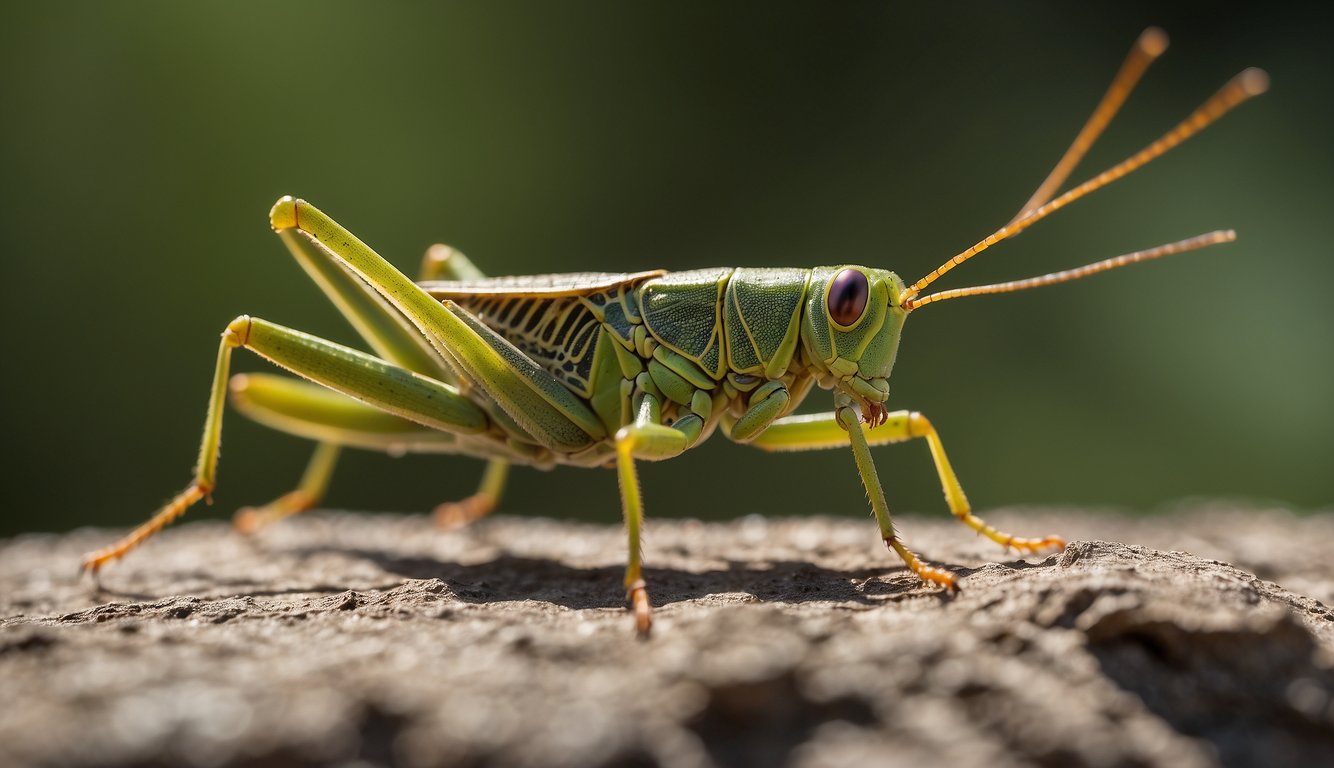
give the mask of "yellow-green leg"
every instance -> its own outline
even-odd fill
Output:
[[[477,491],[467,498],[438,505],[433,513],[434,520],[441,529],[450,530],[473,522],[494,512],[501,502],[511,463],[502,459],[492,459],[487,462]],[[427,249],[419,273],[419,280],[450,280],[463,281],[483,279],[487,276],[461,252],[444,244],[436,244]]]
[[[517,431],[550,451],[580,451],[606,437],[607,429],[590,408],[550,374],[499,335],[452,302],[441,303],[330,218],[304,202],[284,198],[271,209],[270,222],[301,262],[315,267],[322,287],[334,286],[341,310],[363,322],[357,328],[383,357],[371,355],[256,318],[240,316],[227,327],[219,351],[194,481],[156,514],[121,541],[87,556],[83,565],[91,571],[123,555],[176,518],[214,489],[231,350],[243,346],[309,381],[347,397],[315,398],[307,385],[266,388],[273,402],[284,400],[289,407],[265,408],[254,404],[253,410],[339,445],[348,445],[350,438],[386,443],[392,450],[415,445],[434,447],[440,444],[405,434],[406,443],[393,443],[403,421],[469,441],[468,452],[496,458],[510,458],[515,454],[504,437]],[[484,408],[459,392],[465,383],[479,389],[515,423],[512,427],[493,418]],[[366,426],[370,409],[396,418]],[[339,425],[344,418],[361,429]],[[349,407],[348,399],[367,407]]]
[[[307,437],[314,419],[324,423],[314,427],[322,436],[297,488],[259,507],[242,507],[232,519],[237,530],[247,535],[286,517],[311,509],[322,501],[331,480],[341,448],[348,445],[381,449],[403,449],[403,443],[383,445],[407,430],[420,431],[420,427],[409,422],[386,427],[385,422],[396,418],[372,409],[360,418],[374,422],[380,429],[372,431],[368,447],[360,434],[351,434],[339,420],[350,421],[348,411],[361,405],[334,392],[310,387],[303,382],[262,375],[240,374],[231,381],[232,400],[244,414],[287,433]],[[352,275],[328,251],[297,232],[287,229],[277,234],[297,262],[378,356],[405,368],[450,383],[458,383],[456,373],[402,314],[364,282]],[[441,504],[435,517],[460,525],[490,513],[499,501],[505,474],[489,465],[478,493],[461,501]],[[421,280],[482,278],[482,273],[462,253],[441,244],[428,248],[419,276]],[[429,432],[413,439],[414,444],[426,443],[428,450],[454,442],[450,434]]]
[[[229,382],[230,404],[247,418],[281,432],[314,441],[394,454],[417,453],[457,453],[460,436],[432,429],[366,404],[333,390],[304,380],[282,375],[263,373],[248,373],[233,376]]]
[[[232,321],[222,333],[195,475],[192,483],[145,523],[114,544],[85,556],[84,568],[95,571],[110,561],[119,558],[184,513],[190,506],[209,495],[215,487],[225,395],[231,355],[235,348],[245,347],[276,364],[371,407],[428,428],[460,434],[479,434],[491,426],[485,413],[453,387],[389,363],[374,356],[256,318],[242,316]]]
[[[909,412],[908,417],[909,437],[926,439],[942,484],[948,505],[956,518],[973,530],[1007,549],[1012,548],[1022,552],[1034,552],[1049,548],[1065,549],[1065,540],[1060,536],[1050,535],[1039,538],[1026,538],[999,531],[972,513],[969,503],[944,451],[943,444],[936,430],[926,417],[917,412]]]
[[[615,436],[617,457],[617,469],[628,541],[628,557],[625,579],[628,600],[634,619],[636,630],[645,636],[651,629],[651,605],[642,572],[641,530],[643,523],[643,507],[639,482],[634,462],[636,458],[655,460],[670,458],[680,454],[688,447],[689,440],[686,434],[660,423],[660,403],[654,394],[645,394],[642,398],[633,423],[621,428]]]
[[[973,530],[1005,547],[1029,553],[1049,547],[1064,548],[1065,542],[1061,537],[1023,538],[999,531],[972,513],[969,503],[945,452],[938,434],[927,418],[918,412],[900,411],[889,413],[881,425],[867,431],[862,424],[857,409],[848,403],[840,403],[835,412],[806,416],[791,416],[776,421],[749,444],[770,451],[798,451],[851,447],[885,543],[923,580],[953,589],[957,587],[953,574],[925,564],[897,537],[870,452],[870,447],[920,438],[926,439],[949,507],[954,516]]]
[[[861,423],[858,410],[850,406],[842,406],[835,412],[838,423],[846,429],[856,464],[869,498],[882,538],[887,546],[899,555],[906,565],[925,582],[938,584],[950,590],[957,590],[956,577],[948,571],[923,563],[918,556],[903,544],[896,532]]]
[[[147,521],[113,544],[85,555],[82,565],[85,570],[96,572],[106,563],[122,556],[183,514],[190,506],[211,494],[216,482],[216,469],[220,445],[221,427],[227,379],[232,349],[244,343],[244,338],[239,334],[235,321],[224,331],[219,348],[199,456],[191,484],[173,498]]]
[[[353,447],[396,454],[411,453],[460,453],[460,436],[433,430],[366,405],[331,390],[297,379],[279,375],[252,373],[233,376],[230,383],[232,405],[249,418],[279,431],[319,442],[321,446]],[[493,511],[501,500],[511,455],[502,441],[475,441],[467,450],[475,455],[490,449],[497,457],[489,461],[477,492],[463,501],[442,503],[436,510],[436,520],[446,528],[475,520]],[[247,532],[300,510],[286,508],[290,505],[316,505],[333,470],[333,459],[322,447],[317,449],[299,489],[254,512],[262,513],[256,518],[245,512],[238,513],[237,527]],[[276,505],[285,511],[269,514],[267,509]]]
[[[405,276],[338,223],[307,202],[286,197],[276,203],[270,213],[270,222],[276,232],[296,231],[324,250],[369,286],[408,321],[429,341],[432,347],[458,374],[486,393],[525,433],[541,446],[555,452],[570,453],[584,449],[607,436],[606,427],[588,405],[551,374],[492,329],[451,301],[441,302]]]
[[[493,458],[487,462],[478,490],[474,494],[458,501],[446,502],[437,506],[433,513],[434,520],[440,529],[451,530],[466,525],[490,514],[496,509],[503,495],[510,465],[508,461]]]
[[[311,509],[323,499],[329,485],[341,448],[337,443],[319,442],[297,488],[260,507],[244,507],[237,511],[233,519],[234,527],[241,533],[250,534],[265,526],[289,516]]]

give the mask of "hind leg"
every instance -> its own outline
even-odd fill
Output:
[[[224,331],[219,348],[198,459],[192,483],[146,522],[114,544],[85,556],[84,568],[93,571],[122,556],[186,512],[189,507],[210,495],[215,487],[227,380],[232,352],[239,347],[247,348],[276,364],[347,397],[333,397],[334,403],[353,398],[361,408],[369,407],[430,430],[460,434],[479,434],[492,428],[487,413],[448,384],[431,379],[368,354],[256,318],[241,316],[232,321]]]

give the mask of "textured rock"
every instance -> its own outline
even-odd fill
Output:
[[[925,556],[958,568],[964,591],[952,597],[922,587],[883,548],[870,521],[746,518],[728,524],[652,520],[645,552],[656,623],[652,639],[635,640],[619,592],[624,541],[618,527],[499,517],[459,532],[436,533],[425,518],[324,514],[290,520],[246,541],[217,523],[194,523],[170,530],[104,574],[101,593],[74,577],[80,552],[108,542],[108,532],[24,536],[0,546],[0,763],[119,765],[323,764],[635,766],[1315,765],[1334,752],[1334,518],[1203,507],[1193,512],[1148,519],[1057,512],[993,513],[990,517],[1021,534],[1061,533],[1075,540],[1064,554],[1015,561],[950,521],[905,520],[905,535]]]

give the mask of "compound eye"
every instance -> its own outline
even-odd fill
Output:
[[[866,275],[858,269],[846,269],[837,274],[832,283],[828,294],[827,307],[831,319],[837,324],[844,327],[851,327],[859,321],[866,308],[869,294],[869,285]]]

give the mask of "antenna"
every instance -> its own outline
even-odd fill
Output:
[[[1013,218],[1011,224],[1050,200],[1120,109],[1146,70],[1168,47],[1169,39],[1165,31],[1151,26],[1140,35],[1101,101],[1064,154],[1046,178]]]
[[[1017,234],[1050,214],[1145,165],[1188,139],[1246,100],[1267,91],[1270,79],[1262,69],[1250,68],[1238,74],[1184,120],[1150,144],[1127,159],[1050,201],[1028,209],[1034,200],[1041,200],[1047,186],[1055,187],[1067,175],[1071,155],[1077,161],[1111,118],[1152,57],[1156,41],[1165,47],[1165,35],[1158,37],[1151,28],[1143,34],[1104,99],[1074,143],[1018,217],[969,248],[950,259],[907,289],[900,299],[900,307],[910,310],[922,303],[915,298],[923,289],[954,268],[993,245]],[[1137,58],[1150,56],[1143,64],[1134,64]],[[1123,265],[1118,263],[1102,267],[1099,271]]]
[[[1071,269],[1026,279],[986,285],[946,290],[913,299],[905,309],[916,309],[928,304],[946,300],[970,296],[1011,292],[1071,281],[1120,267],[1236,240],[1236,233],[1232,230],[1220,230],[1170,244],[1119,256]]]

